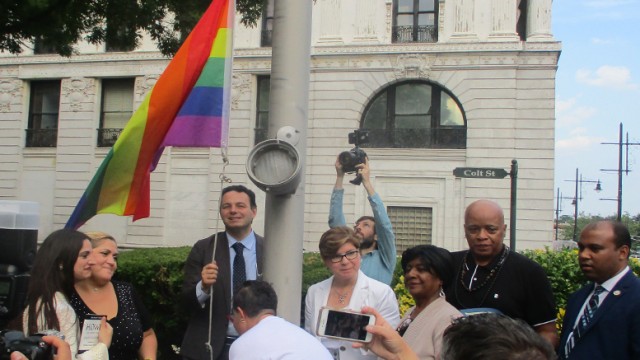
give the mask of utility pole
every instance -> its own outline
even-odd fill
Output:
[[[573,237],[573,241],[577,241],[578,229],[578,218],[579,202],[582,198],[582,183],[596,183],[596,187],[593,189],[597,192],[600,192],[602,189],[600,180],[589,180],[583,179],[581,174],[579,174],[579,169],[576,167],[575,180],[564,180],[567,181],[575,181],[575,193],[574,198],[572,203],[574,206],[574,220]]]
[[[618,169],[601,169],[601,171],[613,171],[617,172],[618,176],[618,191],[616,199],[604,198],[600,200],[613,200],[617,201],[617,221],[621,221],[622,213],[622,204],[623,182],[622,175],[624,172],[627,176],[629,172],[628,159],[628,153],[630,145],[640,145],[640,143],[630,143],[628,139],[628,132],[626,135],[626,141],[623,141],[623,125],[621,122],[619,125],[619,139],[617,143],[603,142],[602,144],[618,145]],[[626,161],[626,165],[624,170],[623,167],[623,147],[626,146],[626,155],[624,158]]]
[[[301,164],[302,172],[299,186],[293,195],[279,196],[267,192],[265,204],[265,279],[271,283],[279,296],[277,314],[296,325],[300,323],[300,301],[302,282],[302,260],[304,229],[304,205],[305,201],[304,178],[306,159],[306,152],[310,63],[312,5],[312,1],[290,0],[275,0],[274,5],[274,16],[272,48],[271,79],[269,111],[269,138],[276,138],[278,130],[286,126],[291,126],[297,131],[300,140],[296,146]]]

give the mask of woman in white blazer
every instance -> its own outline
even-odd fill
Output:
[[[393,291],[388,285],[368,277],[360,271],[361,256],[359,251],[360,239],[350,227],[337,227],[329,230],[322,235],[319,245],[319,250],[325,264],[333,274],[330,278],[311,286],[306,294],[305,317],[305,327],[307,331],[316,336],[316,329],[319,312],[322,307],[359,311],[364,306],[369,306],[375,308],[391,326],[397,326],[399,319],[398,303]],[[321,341],[337,359],[345,360],[354,359],[377,359],[375,354],[359,349],[354,349],[350,342],[319,337]]]

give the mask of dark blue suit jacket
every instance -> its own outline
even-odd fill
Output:
[[[605,299],[596,312],[593,319],[585,331],[584,336],[577,340],[574,348],[569,355],[568,359],[614,359],[618,360],[631,359],[640,359],[640,280],[630,271],[624,275]],[[558,352],[560,359],[564,359],[564,348],[569,334],[573,328],[582,306],[593,289],[593,283],[585,286],[572,295],[568,301],[563,324],[563,330]]]

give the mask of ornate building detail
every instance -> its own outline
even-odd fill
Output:
[[[137,77],[135,81],[135,93],[138,99],[142,100],[146,95],[153,87],[157,81],[160,76],[156,74],[151,75],[147,75],[143,77]]]
[[[414,54],[404,54],[398,56],[394,72],[397,79],[408,78],[430,78],[431,68],[433,64],[434,58],[426,55]]]
[[[85,78],[72,78],[68,79],[64,79],[61,86],[62,90],[62,98],[66,100],[71,110],[75,112],[83,110],[82,109],[83,104],[89,102],[94,94],[94,80]]]
[[[385,43],[391,43],[391,36],[393,29],[393,5],[392,1],[387,1],[385,8],[385,27],[386,31],[385,32],[382,36],[382,41]]]
[[[246,74],[239,73],[235,73],[232,78],[231,101],[231,109],[238,109],[238,104],[239,100],[243,94],[251,92],[251,82],[250,75]]]
[[[11,108],[11,104],[13,100],[20,97],[22,88],[22,82],[18,80],[12,79],[0,79],[0,112],[10,112]]]

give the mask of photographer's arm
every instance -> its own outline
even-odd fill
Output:
[[[346,225],[346,220],[344,216],[343,209],[343,197],[344,191],[343,186],[344,172],[337,156],[335,165],[336,171],[336,182],[333,191],[331,195],[330,204],[330,208],[328,222],[329,227],[332,228]]]
[[[370,170],[369,161],[367,157],[364,164],[358,165],[358,172],[362,177],[362,184],[365,188],[368,194],[368,198],[373,214],[375,220],[375,224],[377,247],[389,279],[388,283],[390,283],[396,264],[396,245],[395,236],[391,222],[387,213],[386,208],[379,195],[375,191],[370,179]]]

